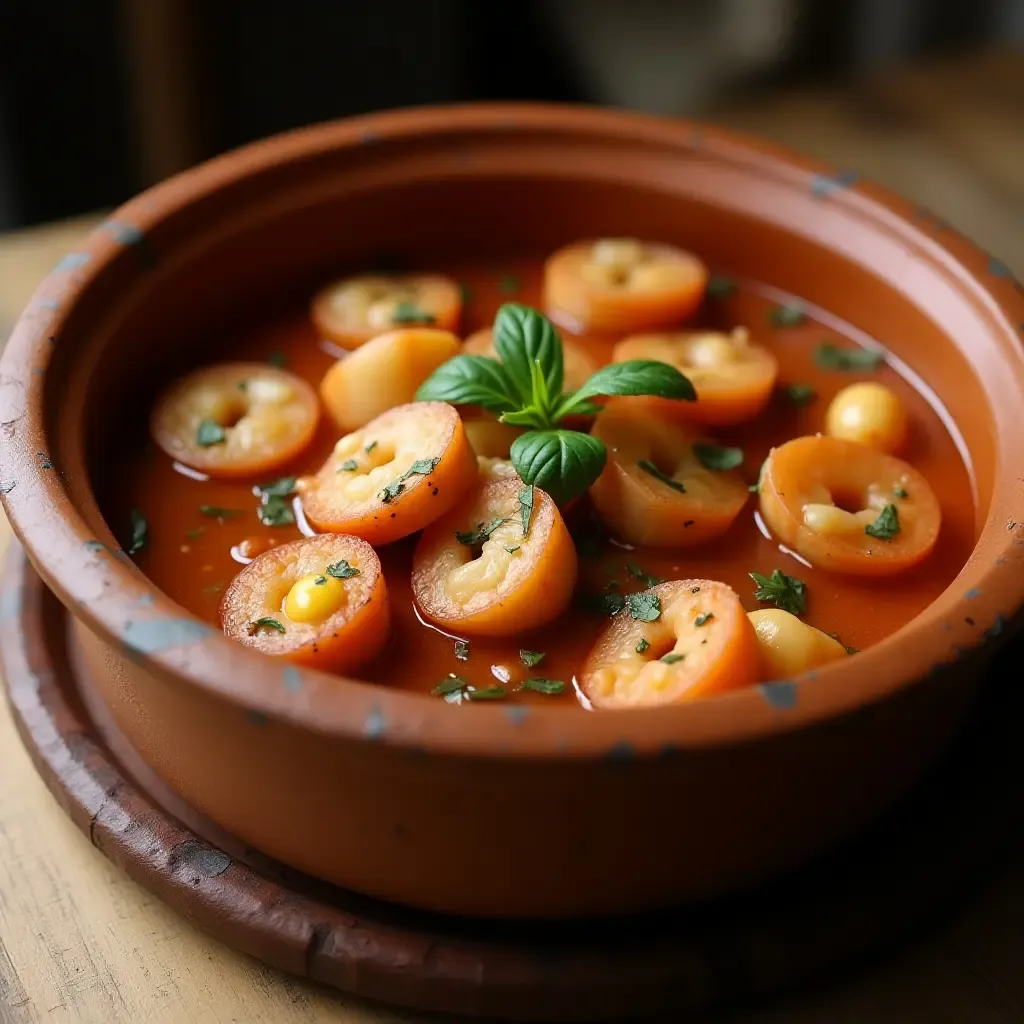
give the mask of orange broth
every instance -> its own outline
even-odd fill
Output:
[[[692,326],[749,327],[752,342],[768,347],[780,361],[779,387],[767,410],[752,423],[709,431],[721,443],[745,450],[744,475],[753,484],[770,448],[792,438],[821,431],[830,399],[846,385],[865,378],[888,385],[904,404],[912,424],[908,442],[899,455],[927,477],[942,507],[943,523],[937,548],[920,567],[889,579],[864,579],[824,573],[780,549],[761,522],[755,493],[725,536],[702,547],[666,551],[603,543],[595,553],[580,541],[579,593],[600,596],[610,584],[622,594],[644,588],[627,567],[667,579],[710,578],[730,584],[750,611],[762,606],[755,599],[751,570],[769,575],[777,568],[807,583],[807,622],[859,650],[879,641],[912,619],[939,595],[966,562],[975,540],[975,509],[970,471],[937,403],[887,362],[871,373],[828,371],[815,366],[814,351],[823,340],[864,341],[855,329],[813,309],[798,327],[772,327],[769,313],[788,297],[758,284],[739,282],[732,296],[708,299]],[[117,536],[126,536],[131,509],[139,509],[149,521],[149,545],[136,556],[140,568],[165,593],[205,621],[216,625],[222,591],[242,567],[231,551],[246,538],[269,537],[281,543],[302,537],[299,526],[267,527],[258,520],[254,481],[199,480],[181,471],[152,444],[129,452],[104,508]],[[358,673],[372,682],[426,692],[452,672],[480,688],[537,674],[567,682],[561,697],[518,692],[516,700],[577,702],[572,681],[607,618],[576,606],[551,625],[510,640],[472,640],[467,661],[456,658],[455,637],[422,621],[413,605],[409,579],[415,536],[378,550],[392,600],[395,636],[385,652]],[[285,367],[317,387],[339,350],[319,340],[304,310],[254,326],[217,348],[218,360],[262,360],[283,356]],[[541,259],[520,259],[493,265],[431,267],[464,283],[468,289],[462,324],[463,336],[492,323],[498,306],[508,300],[540,307]],[[300,459],[275,475],[304,475],[318,469],[341,434],[325,413],[313,442]],[[811,384],[818,397],[807,406],[797,406],[783,394],[786,384]],[[585,501],[566,517],[575,537],[590,533]],[[605,363],[617,338],[583,337],[586,346]],[[519,648],[546,653],[538,668],[529,671],[519,659]],[[200,505],[241,510],[237,515],[218,520],[201,514]]]

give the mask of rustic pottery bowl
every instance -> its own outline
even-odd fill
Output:
[[[568,917],[630,911],[714,896],[792,868],[853,833],[909,789],[943,751],[969,705],[991,655],[1024,599],[1024,514],[1024,452],[1019,425],[1024,391],[1024,298],[1005,268],[926,213],[876,188],[763,144],[682,123],[612,112],[538,106],[484,106],[384,114],[293,133],[227,155],[158,186],[123,207],[44,280],[13,334],[0,373],[0,488],[12,523],[34,566],[70,612],[69,650],[121,734],[175,793],[230,834],[284,862],[348,888],[402,903],[467,915]],[[597,234],[663,237],[684,244],[715,265],[802,296],[882,341],[938,394],[967,443],[976,481],[976,548],[955,582],[922,614],[877,647],[816,673],[668,709],[587,714],[565,707],[475,706],[459,711],[429,696],[289,668],[231,643],[158,592],[123,554],[94,498],[136,397],[185,362],[216,355],[200,349],[219,327],[258,316],[264,296],[305,295],[332,270],[385,250],[426,262],[437,252],[554,248],[572,238]]]

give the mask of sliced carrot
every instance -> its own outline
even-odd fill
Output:
[[[937,541],[941,525],[941,511],[937,498],[925,478],[905,461],[854,442],[821,435],[797,438],[772,450],[763,467],[759,487],[761,512],[771,533],[817,567],[851,575],[884,576],[902,572],[920,563],[930,554]]]
[[[628,239],[598,239],[575,243],[554,253],[545,264],[544,302],[551,318],[575,332],[625,332],[677,325],[692,314],[701,303],[708,276],[707,267],[694,255],[671,245]]]
[[[625,608],[607,626],[591,650],[579,678],[581,689],[595,708],[617,708],[667,705],[700,698],[754,684],[758,677],[758,648],[755,634],[737,594],[724,583],[700,579],[665,582],[631,598]]]
[[[160,396],[151,415],[150,428],[154,441],[173,459],[215,477],[235,478],[263,475],[291,461],[311,443],[321,412],[315,392],[306,382],[292,374],[261,363],[223,363],[200,369],[175,382]]]
[[[344,431],[356,430],[393,407],[413,402],[418,387],[436,368],[459,353],[460,345],[458,337],[450,331],[427,328],[411,328],[387,332],[376,337],[333,365],[321,381],[320,394],[325,407],[337,425]]]
[[[592,434],[605,443],[609,454],[606,467],[588,493],[601,518],[621,539],[631,543],[664,547],[690,547],[707,541],[727,531],[749,498],[748,486],[738,471],[708,469],[700,460],[701,445],[711,445],[689,428],[660,414],[664,401],[644,398],[613,398],[596,421]]]
[[[379,546],[416,532],[449,510],[478,478],[476,458],[468,443],[457,411],[445,402],[419,402],[396,407],[338,441],[331,455],[315,476],[298,479],[296,486],[308,521],[319,530],[357,535]]]
[[[458,284],[449,278],[438,275],[385,275],[365,274],[334,282],[322,289],[312,300],[311,315],[315,327],[322,336],[346,348],[356,348],[384,332],[404,326],[433,327],[449,331],[457,331],[461,314],[461,294]]]
[[[416,603],[425,617],[447,628],[474,635],[509,636],[557,619],[570,602],[577,575],[576,551],[557,507],[545,491],[525,486],[518,478],[497,478],[481,484],[446,516],[426,529],[417,546],[413,560],[412,585]]]
[[[613,349],[613,361],[619,362],[637,359],[650,359],[672,364],[691,380],[697,393],[697,402],[662,402],[664,410],[689,421],[709,425],[729,425],[749,421],[761,413],[771,398],[778,372],[778,362],[768,349],[751,343],[746,328],[736,328],[731,333],[713,332],[680,332],[639,334],[623,339]]]
[[[390,615],[387,589],[378,558],[370,545],[356,537],[328,534],[280,545],[258,556],[238,574],[225,593],[220,608],[221,626],[228,636],[263,653],[303,665],[341,673],[350,672],[380,652],[389,635]]]

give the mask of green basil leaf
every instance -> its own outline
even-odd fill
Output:
[[[531,366],[537,363],[546,385],[548,394],[554,396],[560,395],[563,384],[563,351],[560,337],[551,322],[535,309],[518,303],[506,303],[500,307],[494,321],[493,342],[495,350],[524,405],[536,404]]]
[[[464,354],[454,357],[443,364],[421,384],[416,393],[416,399],[420,401],[441,401],[456,405],[477,405],[497,415],[520,408],[521,401],[511,380],[505,369],[497,360],[485,356]]]
[[[605,465],[607,454],[604,444],[590,435],[570,430],[531,431],[522,435],[513,442],[510,453],[512,463],[523,482],[538,486],[549,493],[556,503],[561,505],[585,491],[599,476]]]
[[[695,402],[697,395],[692,383],[676,368],[666,363],[652,360],[630,360],[623,362],[609,364],[596,371],[560,410],[575,406],[585,399],[600,395],[651,395],[663,398]]]
[[[546,413],[537,407],[531,405],[525,408],[501,414],[500,422],[511,426],[528,427],[542,430],[548,426],[549,418]]]

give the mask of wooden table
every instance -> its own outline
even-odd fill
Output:
[[[278,973],[198,933],[112,867],[67,820],[39,781],[0,701],[0,1024],[138,1024],[214,1024],[418,1021],[423,1017],[368,1006]],[[719,114],[716,118],[809,151],[839,166],[855,168],[931,206],[1022,273],[1024,268],[1024,60],[1005,55],[908,72],[853,95],[794,96]],[[737,1024],[1018,1024],[1024,1017],[1024,859],[939,934],[859,977],[735,1020]],[[6,333],[37,280],[75,243],[91,221],[82,220],[0,238],[0,340]],[[0,515],[0,548],[10,534]],[[944,95],[941,113],[928,96]]]

